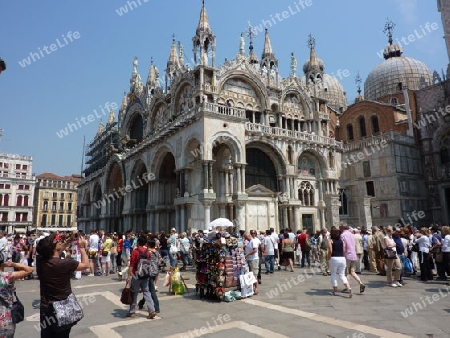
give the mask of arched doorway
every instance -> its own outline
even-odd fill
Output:
[[[175,157],[169,152],[162,156],[161,163],[157,171],[156,179],[154,183],[153,197],[154,199],[153,203],[155,206],[155,225],[154,229],[161,232],[162,230],[169,231],[171,228],[176,226],[174,199],[176,198],[177,186],[177,182],[175,170],[176,170]]]
[[[114,163],[110,171],[107,183],[108,199],[106,202],[106,215],[106,219],[105,230],[109,232],[117,231],[115,232],[124,231],[123,218],[122,214],[124,202],[124,198],[123,194],[119,192],[122,187],[123,189],[123,173],[121,168],[118,163]]]
[[[147,169],[144,163],[138,162],[135,166],[131,176],[131,180],[130,184],[133,189],[131,192],[131,208],[130,212],[132,216],[132,228],[138,231],[142,230],[147,228],[147,220],[146,211],[148,200],[148,186],[147,182],[144,178],[147,173]]]

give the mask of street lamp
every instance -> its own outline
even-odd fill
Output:
[[[0,57],[0,73],[1,75],[2,71],[6,70],[6,64],[4,60]]]

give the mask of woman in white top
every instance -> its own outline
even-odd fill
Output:
[[[442,236],[443,238],[441,250],[443,254],[443,260],[444,268],[448,276],[450,277],[450,227],[445,225],[442,229]]]
[[[432,270],[431,267],[429,251],[431,247],[431,242],[429,236],[429,229],[423,226],[416,235],[415,243],[418,243],[419,247],[419,260],[421,275],[421,280],[424,281],[433,280]]]
[[[400,287],[403,285],[399,282],[400,278],[401,268],[401,263],[399,258],[396,252],[396,244],[393,238],[392,239],[393,229],[391,225],[386,228],[386,235],[383,240],[382,246],[385,251],[384,260],[386,267],[387,282],[389,286],[394,287]],[[394,277],[393,279],[392,273],[393,267],[395,267]],[[393,254],[392,256],[388,255],[388,252]]]

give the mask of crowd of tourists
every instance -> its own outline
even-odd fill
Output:
[[[61,327],[52,319],[56,315],[51,303],[67,300],[72,293],[70,279],[79,279],[83,276],[106,276],[114,274],[130,283],[134,294],[127,317],[134,317],[137,308],[143,309],[145,304],[148,312],[148,319],[154,318],[161,311],[157,295],[158,273],[177,267],[182,271],[194,264],[196,245],[207,237],[202,230],[192,234],[179,233],[174,228],[169,232],[151,233],[147,231],[118,233],[109,233],[102,230],[91,230],[88,235],[81,232],[59,233],[44,233],[8,236],[0,231],[0,311],[0,336],[14,337],[15,327],[10,310],[15,297],[14,281],[33,278],[33,270],[40,280],[41,300],[40,308],[41,318],[41,337],[69,337],[72,325]],[[262,283],[262,274],[270,275],[282,269],[293,272],[295,267],[306,268],[318,265],[323,276],[330,276],[331,295],[347,294],[352,298],[353,292],[351,284],[356,282],[360,293],[365,292],[366,286],[361,277],[362,270],[385,277],[387,285],[394,288],[400,288],[406,284],[404,276],[415,276],[424,282],[436,279],[444,282],[450,275],[450,227],[437,225],[417,229],[411,226],[401,227],[390,227],[353,228],[342,222],[339,228],[323,229],[311,235],[307,230],[298,230],[295,235],[291,229],[284,229],[278,234],[273,230],[241,232],[233,235],[241,239],[249,269],[257,278],[254,287],[254,294],[258,295],[258,285]],[[142,275],[140,261],[147,261],[150,267]],[[338,291],[338,278],[345,287]],[[138,302],[139,290],[144,297]],[[3,271],[8,267],[12,271]]]

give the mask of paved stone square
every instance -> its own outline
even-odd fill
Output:
[[[269,337],[273,338],[292,337],[333,337],[338,338],[399,337],[448,337],[450,333],[450,322],[448,318],[450,310],[450,286],[438,281],[423,283],[414,278],[406,278],[407,285],[401,288],[386,287],[386,278],[365,272],[360,276],[367,286],[365,293],[360,295],[356,282],[350,279],[354,295],[350,300],[347,294],[330,296],[330,278],[310,269],[296,267],[294,272],[281,270],[272,275],[263,275],[258,295],[230,303],[201,300],[195,294],[195,276],[193,267],[182,275],[188,278],[189,293],[182,296],[169,295],[166,288],[162,287],[162,277],[159,283],[161,310],[160,316],[153,320],[146,320],[146,311],[140,311],[135,319],[125,318],[128,307],[120,303],[120,293],[125,283],[117,280],[116,276],[100,277],[84,277],[79,281],[72,281],[73,290],[84,307],[85,317],[72,331],[72,336],[85,338],[92,337],[162,337],[178,338],[211,337]],[[32,303],[38,299],[38,280],[17,282],[18,295],[25,306],[27,320],[18,325],[16,337],[38,337],[38,309],[32,309]]]

